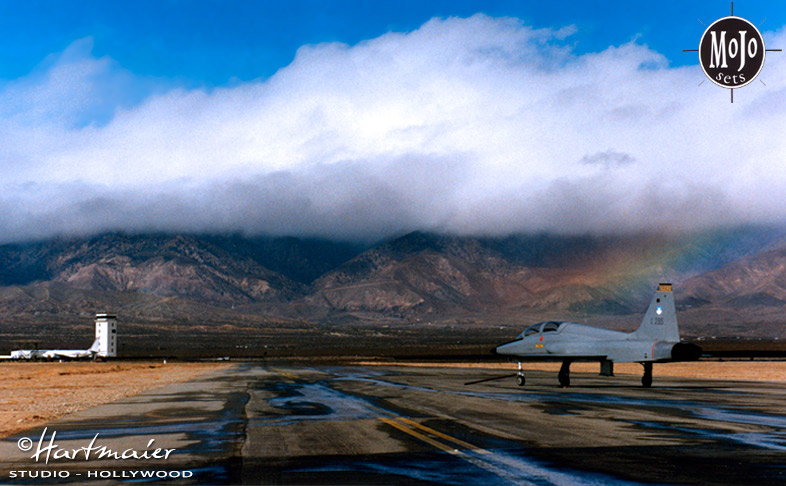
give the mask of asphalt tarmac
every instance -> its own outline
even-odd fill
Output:
[[[518,388],[512,378],[465,386],[466,381],[502,374],[497,370],[446,368],[296,366],[281,364],[244,363],[203,376],[195,381],[173,385],[75,414],[42,427],[0,441],[0,484],[161,482],[168,484],[474,484],[599,485],[662,484],[783,484],[786,478],[786,389],[782,384],[663,378],[656,373],[653,388],[643,389],[637,376],[604,377],[573,372],[571,388],[559,388],[555,373],[527,372],[527,386]],[[99,458],[100,448],[128,456]]]

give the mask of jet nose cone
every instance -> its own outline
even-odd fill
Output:
[[[520,339],[516,339],[496,346],[492,352],[497,355],[515,355],[518,348]]]

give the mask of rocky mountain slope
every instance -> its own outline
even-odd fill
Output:
[[[696,307],[707,305],[719,305],[737,308],[764,307],[786,307],[786,245],[742,258],[720,268],[697,276],[686,281],[683,289],[690,304]]]
[[[259,321],[292,319],[314,323],[340,322],[347,320],[417,322],[421,319],[450,320],[457,316],[472,316],[477,322],[521,315],[606,316],[640,314],[658,280],[675,282],[678,304],[692,312],[730,309],[756,319],[765,314],[770,321],[786,301],[786,242],[781,231],[751,228],[680,236],[562,237],[542,235],[499,238],[474,238],[413,233],[369,247],[315,240],[211,235],[135,235],[109,234],[96,237],[0,246],[0,323],[46,316],[82,317],[108,309],[148,323],[181,320],[207,325],[244,318]]]

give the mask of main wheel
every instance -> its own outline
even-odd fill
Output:
[[[516,380],[518,386],[524,386],[526,381],[524,375],[518,374]]]
[[[642,363],[644,367],[644,373],[642,379],[642,383],[643,387],[647,388],[651,387],[653,379],[652,370],[652,362],[646,362]]]
[[[564,389],[570,386],[570,366],[571,362],[567,360],[563,362],[558,375],[558,379],[560,384]]]
[[[642,383],[643,387],[647,388],[651,387],[653,381],[653,377],[649,374],[645,374],[642,378]]]

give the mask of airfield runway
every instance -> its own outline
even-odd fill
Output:
[[[653,389],[642,389],[636,376],[603,377],[574,372],[571,389],[558,388],[555,373],[527,372],[527,386],[519,389],[512,378],[466,386],[463,382],[495,375],[501,371],[453,368],[306,366],[243,363],[204,375],[194,381],[172,385],[81,412],[47,425],[47,434],[41,442],[42,428],[29,430],[0,441],[0,483],[49,484],[55,480],[25,477],[46,471],[59,473],[59,482],[106,484],[140,479],[133,475],[147,469],[178,476],[165,484],[585,484],[783,484],[786,479],[786,391],[783,384],[663,378],[656,374]],[[46,465],[19,449],[25,438],[71,451],[95,444],[114,450],[144,451],[152,438],[155,447],[174,449],[167,459],[102,459],[80,457],[53,459]]]

